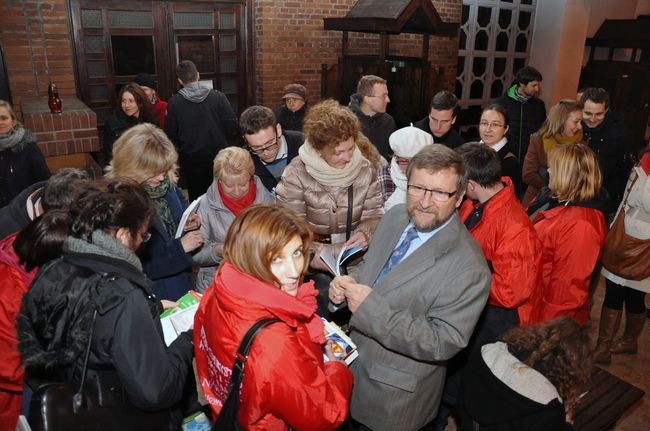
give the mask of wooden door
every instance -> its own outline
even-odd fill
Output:
[[[100,126],[117,105],[117,95],[121,86],[132,81],[137,74],[143,72],[152,74],[158,85],[158,93],[163,100],[167,100],[178,88],[175,72],[176,64],[181,60],[191,60],[195,62],[203,80],[211,81],[213,87],[225,93],[236,111],[244,110],[248,99],[246,80],[251,71],[246,59],[247,44],[246,23],[248,9],[246,0],[204,1],[103,0],[71,0],[72,17],[76,57],[77,75],[81,99],[97,113]]]

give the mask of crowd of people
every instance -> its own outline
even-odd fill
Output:
[[[589,380],[592,362],[609,364],[613,354],[638,352],[637,340],[646,320],[645,293],[650,290],[650,274],[635,277],[605,265],[606,292],[595,351],[587,333],[593,281],[599,278],[609,223],[622,216],[626,233],[642,242],[650,240],[650,152],[634,155],[619,114],[613,115],[607,93],[598,87],[581,90],[579,100],[563,99],[547,111],[539,97],[542,75],[531,67],[522,68],[508,93],[483,109],[478,126],[480,141],[466,143],[454,126],[460,113],[456,97],[446,90],[435,95],[426,118],[399,130],[386,110],[390,99],[387,81],[372,75],[362,77],[348,107],[329,99],[307,106],[307,88],[295,82],[284,87],[281,107],[250,106],[238,118],[223,93],[204,86],[194,63],[185,60],[176,67],[181,90],[166,103],[157,97],[155,79],[143,73],[120,90],[118,108],[107,122],[103,152],[107,167],[104,178],[92,181],[84,172],[69,168],[50,176],[42,156],[8,103],[0,101],[0,166],[4,173],[0,206],[0,303],[0,382],[1,430],[13,430],[21,411],[36,422],[43,383],[90,381],[101,398],[103,389],[122,394],[118,403],[148,420],[152,429],[179,429],[184,416],[202,409],[215,420],[227,401],[239,346],[245,333],[262,319],[275,319],[257,334],[247,358],[237,419],[243,430],[419,430],[428,424],[441,431],[453,415],[460,430],[525,430],[571,429],[576,405]],[[166,345],[159,317],[190,290],[201,296],[193,327]],[[343,325],[360,354],[348,367],[325,342],[323,317]],[[341,268],[332,268],[325,260],[353,247],[363,254]],[[615,338],[623,315],[626,323],[621,339]],[[228,146],[231,136],[241,137],[241,146]]]

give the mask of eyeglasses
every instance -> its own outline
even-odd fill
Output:
[[[148,232],[144,232],[146,233],[141,234],[141,238],[143,243],[144,243],[148,242],[151,238],[152,234]]]
[[[385,95],[368,95],[365,97],[379,98],[384,100],[388,100],[389,99],[389,95],[387,94],[383,94]]]
[[[484,128],[491,129],[496,129],[504,127],[506,125],[499,123],[490,123],[483,121],[482,120],[479,124],[479,126]]]
[[[427,192],[431,193],[431,197],[432,197],[434,201],[443,203],[449,201],[455,194],[456,196],[457,191],[449,192],[433,189],[428,189],[420,186],[408,184],[407,187],[408,192],[413,196],[420,199],[425,197]]]
[[[263,154],[267,152],[271,152],[273,148],[279,144],[277,135],[273,143],[272,143],[268,145],[261,148],[254,148],[249,145],[248,146],[249,151],[257,155],[259,155]]]

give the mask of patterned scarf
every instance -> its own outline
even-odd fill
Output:
[[[164,179],[158,186],[143,185],[153,203],[156,213],[162,222],[170,238],[174,238],[176,230],[176,224],[174,221],[172,213],[168,203],[165,197],[170,187],[170,183],[168,178],[166,175]]]

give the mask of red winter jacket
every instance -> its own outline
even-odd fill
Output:
[[[16,320],[21,304],[22,299],[38,270],[34,269],[30,272],[26,272],[23,266],[19,264],[19,260],[14,251],[13,246],[17,233],[4,237],[0,242],[0,389],[23,392],[23,378],[24,374],[19,353],[17,347],[17,337]]]
[[[521,326],[527,324],[530,319],[529,307],[523,306],[528,303],[534,291],[538,289],[540,279],[541,257],[541,243],[527,214],[515,197],[513,184],[509,177],[503,177],[502,182],[507,186],[486,202],[479,222],[470,230],[471,236],[477,241],[492,269],[492,281],[488,304],[509,309],[517,309]],[[460,216],[464,223],[478,206],[468,199],[460,207]]]
[[[194,330],[196,362],[199,380],[214,413],[218,414],[227,395],[228,384],[236,350],[246,331],[261,318],[278,317],[283,321],[265,327],[254,340],[245,367],[238,418],[245,430],[287,430],[289,426],[295,430],[335,430],[344,420],[347,413],[353,378],[345,364],[339,361],[324,363],[321,343],[325,342],[322,321],[315,313],[317,292],[311,283],[301,285],[297,297],[290,296],[279,289],[240,272],[231,264],[224,262],[218,271],[213,282],[204,295],[196,315]]]
[[[606,227],[603,213],[598,209],[580,206],[568,206],[560,205],[548,210],[540,212],[535,218],[534,225],[543,247],[542,254],[542,287],[532,301],[531,324],[549,320],[559,316],[567,316],[572,317],[581,324],[585,324],[589,314],[589,303],[588,299],[590,280],[593,271],[600,258],[606,235]]]

